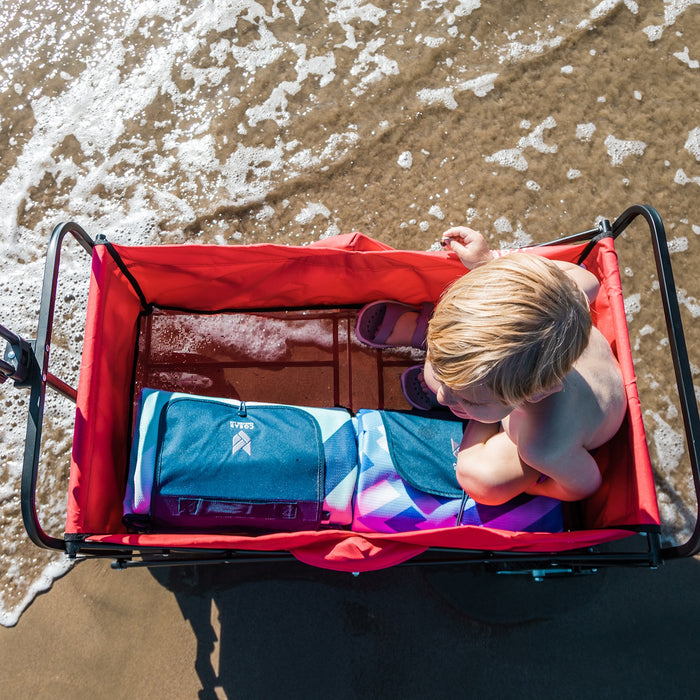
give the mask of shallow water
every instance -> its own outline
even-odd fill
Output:
[[[448,225],[467,224],[484,232],[494,248],[523,245],[590,228],[600,216],[613,219],[632,203],[652,203],[666,223],[694,373],[698,372],[700,288],[693,272],[700,260],[700,115],[699,111],[700,11],[697,0],[481,2],[477,0],[320,1],[282,0],[71,2],[3,2],[0,18],[0,320],[29,339],[34,335],[46,242],[59,221],[76,220],[93,236],[103,233],[117,243],[207,242],[231,245],[269,241],[301,245],[340,232],[359,230],[398,248],[433,248]],[[664,324],[656,298],[655,275],[644,224],[634,224],[620,244],[632,340],[667,541],[683,541],[695,522]],[[0,622],[12,625],[31,598],[67,565],[27,543],[19,514],[19,482],[27,396],[7,384],[2,388],[0,510],[2,529]],[[77,378],[87,274],[82,252],[68,245],[63,258],[52,367],[70,382]],[[58,397],[47,408],[44,449],[47,468],[39,496],[42,518],[50,531],[61,533],[73,407]]]

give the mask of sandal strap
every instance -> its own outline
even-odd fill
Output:
[[[389,337],[394,330],[396,323],[401,316],[408,311],[416,310],[412,307],[398,302],[385,302],[385,313],[374,337],[373,343],[382,345],[386,345]]]
[[[435,306],[430,302],[424,302],[422,305],[418,315],[417,324],[412,339],[412,346],[421,349],[425,349],[426,345],[426,340],[427,328]]]

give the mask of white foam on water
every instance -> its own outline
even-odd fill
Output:
[[[386,11],[369,2],[363,2],[363,0],[342,0],[339,2],[335,3],[335,7],[328,13],[328,20],[331,22],[337,22],[345,33],[346,39],[343,45],[351,49],[356,49],[359,45],[355,33],[355,24],[358,22],[369,22],[375,25],[379,25],[380,21],[387,15]]]
[[[443,37],[424,36],[426,37],[416,37],[416,41],[421,41],[425,45],[431,48],[437,48],[443,45],[447,40]]]
[[[700,0],[664,0],[664,20],[662,24],[656,25],[648,25],[641,30],[647,35],[649,41],[656,41],[661,38],[665,29],[673,25],[676,21],[690,6],[700,4]]]
[[[494,227],[498,234],[499,245],[501,250],[508,250],[520,248],[530,245],[533,241],[532,237],[523,230],[521,222],[517,221],[515,229],[510,220],[506,216],[501,216],[493,222]]]
[[[398,164],[401,168],[408,169],[413,165],[413,159],[411,151],[403,151],[400,155],[397,161]]]
[[[361,76],[359,84],[351,89],[356,96],[364,94],[370,86],[381,81],[383,77],[399,75],[399,67],[397,61],[390,59],[385,55],[378,52],[386,43],[384,39],[376,39],[369,42],[359,53],[357,63],[350,69],[350,74],[354,76]]]
[[[689,48],[686,46],[682,52],[676,52],[672,55],[681,61],[681,62],[686,64],[690,68],[694,70],[700,68],[700,62],[695,59],[691,59],[689,53]]]
[[[468,16],[473,12],[481,7],[481,0],[457,0],[455,4],[449,3],[454,8],[450,11],[446,10],[445,15],[446,20],[450,23],[454,22],[454,17],[464,17]]]
[[[604,142],[607,152],[611,159],[612,166],[622,165],[623,161],[631,156],[642,156],[646,149],[646,143],[639,140],[628,140],[618,139],[612,135],[608,135]]]
[[[684,252],[688,250],[688,239],[685,237],[676,237],[667,241],[668,247],[670,253]]]
[[[526,149],[531,148],[540,153],[556,153],[559,147],[554,144],[549,145],[544,142],[544,131],[552,129],[556,127],[556,122],[553,116],[549,116],[538,125],[527,135],[520,138],[516,147],[508,149],[504,149],[485,157],[485,161],[489,163],[496,163],[504,167],[510,167],[520,172],[526,171],[528,167],[528,163],[523,154]]]
[[[54,581],[67,573],[72,567],[74,563],[62,554],[60,557],[48,563],[29,579],[25,579],[18,562],[16,568],[8,570],[7,575],[15,579],[15,583],[24,586],[25,594],[22,599],[15,603],[6,606],[0,596],[0,626],[9,627],[16,625],[24,611],[38,595],[50,589]]]
[[[633,14],[638,14],[638,4],[633,0],[603,0],[589,11],[589,20],[597,22],[611,14],[618,6],[622,4]]]
[[[424,104],[428,105],[437,104],[442,104],[447,108],[453,110],[458,107],[454,94],[454,88],[444,87],[443,88],[431,89],[422,89],[417,94],[418,99]]]
[[[641,310],[641,293],[635,293],[633,294],[628,294],[624,300],[624,306],[627,322],[630,323],[635,315]]]
[[[688,309],[694,319],[700,318],[700,300],[688,294],[686,290],[678,287],[676,289],[676,294],[679,302]]]
[[[649,416],[654,422],[656,426],[652,431],[652,440],[659,458],[657,467],[663,474],[668,475],[677,469],[680,464],[684,454],[685,448],[685,440],[683,434],[673,429],[663,417],[656,412],[646,410],[645,415]],[[667,418],[672,418],[675,416],[667,416]]]
[[[685,150],[686,150],[694,156],[696,160],[700,160],[700,127],[696,127],[688,133],[687,139],[684,145]]]
[[[305,225],[309,224],[314,221],[318,216],[328,221],[331,217],[331,212],[326,206],[319,202],[309,202],[294,218],[295,222]],[[330,222],[319,236],[320,239],[324,239],[340,234],[340,229],[337,222]]]
[[[458,92],[471,91],[478,97],[483,97],[493,90],[495,81],[498,76],[498,73],[490,72],[475,78],[459,83],[455,88]]]
[[[486,73],[486,74],[473,78],[464,81],[460,81],[453,85],[437,88],[426,88],[418,91],[417,96],[420,102],[426,105],[440,104],[451,110],[459,108],[455,97],[455,93],[471,91],[476,97],[484,97],[493,89],[498,73]]]
[[[212,193],[229,192],[221,204],[239,207],[262,201],[282,172],[287,180],[323,162],[338,160],[359,141],[356,133],[347,130],[327,134],[325,143],[310,145],[277,137],[272,145],[238,143],[232,154],[222,161],[208,129],[215,114],[203,112],[195,100],[210,87],[236,85],[225,59],[233,55],[238,71],[248,79],[236,95],[231,93],[216,106],[219,112],[241,105],[237,132],[243,136],[269,120],[281,128],[293,120],[288,101],[312,83],[319,91],[337,79],[335,52],[327,49],[320,52],[309,44],[276,37],[276,21],[291,12],[297,24],[307,10],[300,4],[273,2],[269,10],[251,0],[228,3],[201,2],[194,10],[184,8],[176,0],[125,5],[126,18],[116,32],[117,40],[105,42],[102,53],[93,54],[84,71],[59,95],[41,96],[30,103],[38,126],[12,173],[0,186],[0,214],[5,232],[20,235],[13,221],[22,200],[48,169],[61,185],[73,180],[70,203],[114,238],[128,227],[132,238],[149,239],[160,210],[167,208],[172,225],[192,223],[198,214],[198,202],[209,202]],[[387,37],[360,35],[365,23],[379,29],[388,12],[370,3],[344,1],[325,8],[329,25],[339,25],[347,40],[340,46],[354,49],[354,61],[345,79],[353,93],[359,96],[376,83],[399,72],[398,62],[383,53]],[[142,157],[144,142],[114,151],[127,129],[161,94],[169,97],[180,110],[174,128],[163,136],[163,145],[152,166],[161,176],[190,183],[190,197],[177,196],[167,187],[154,187],[139,176],[140,169],[151,166]],[[148,48],[143,68],[124,73],[128,41],[140,34],[148,35],[154,18],[165,20],[168,42]],[[291,57],[295,57],[290,78],[274,85],[263,99],[243,107],[241,97],[259,73]],[[203,68],[194,63],[210,33],[235,28],[239,19],[257,24],[257,37],[245,45],[223,37],[207,48],[214,65]],[[77,140],[85,157],[94,160],[86,172],[70,159],[52,155],[68,134]],[[115,212],[107,213],[104,199],[94,193],[98,186],[114,192],[132,191],[131,199]],[[480,5],[463,2],[446,11],[444,2],[424,10],[439,12],[437,21],[463,16]],[[201,172],[221,175],[204,188]],[[173,77],[193,83],[184,94],[174,81]],[[489,88],[478,78],[472,86],[478,92]]]
[[[441,209],[438,205],[432,205],[429,209],[428,214],[436,218],[441,221],[445,219],[445,215]]]
[[[510,233],[513,231],[512,225],[508,218],[504,216],[501,216],[494,221],[494,227],[499,234]]]
[[[520,62],[532,56],[543,54],[546,50],[557,48],[562,44],[563,36],[557,36],[550,38],[542,38],[532,43],[526,44],[515,39],[513,35],[509,35],[510,41],[498,49],[499,63],[507,63]],[[523,31],[520,30],[519,35]]]
[[[688,176],[682,168],[679,168],[675,173],[673,181],[677,184],[681,185],[685,185],[693,183],[699,185],[700,185],[700,176],[696,176],[694,177]]]
[[[315,217],[320,216],[326,219],[330,218],[330,210],[321,203],[319,202],[307,204],[295,218],[298,223],[306,224],[311,222]]]
[[[307,47],[303,45],[292,45],[291,49],[298,57],[294,68],[296,72],[296,80],[288,81],[283,81],[273,88],[269,96],[262,104],[256,105],[246,110],[246,115],[248,119],[248,126],[253,127],[267,120],[273,121],[280,127],[287,125],[292,118],[288,108],[288,96],[293,96],[300,92],[304,83],[312,76],[320,76],[319,84],[322,88],[334,79],[336,63],[333,54],[327,54],[306,59]]]

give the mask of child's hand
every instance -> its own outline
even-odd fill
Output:
[[[454,227],[444,232],[442,236],[442,244],[446,246],[451,250],[455,252],[462,263],[469,269],[473,269],[487,263],[493,259],[491,252],[483,236],[478,232],[466,227]]]

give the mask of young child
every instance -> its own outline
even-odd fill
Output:
[[[482,236],[464,226],[445,231],[444,240],[470,271],[445,291],[428,325],[426,359],[423,370],[423,382],[455,415],[469,420],[457,456],[457,477],[461,486],[477,503],[498,505],[523,492],[566,500],[578,500],[593,494],[601,484],[601,475],[590,451],[610,440],[620,427],[626,411],[626,397],[619,367],[604,336],[592,325],[588,305],[600,287],[595,276],[580,267],[524,253],[514,253],[495,259]],[[398,316],[385,344],[402,346],[413,336],[421,313],[410,309]]]

